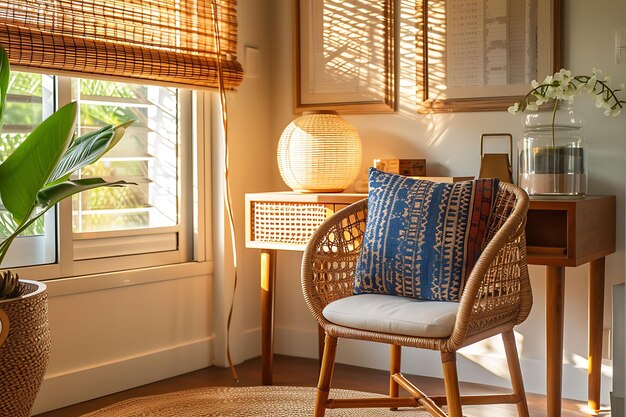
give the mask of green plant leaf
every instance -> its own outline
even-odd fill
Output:
[[[105,126],[98,130],[89,133],[73,140],[69,147],[62,157],[50,178],[49,182],[46,186],[53,185],[68,180],[70,175],[75,171],[81,168],[91,164],[98,160],[121,140],[125,132],[125,128],[135,121],[129,121],[114,128],[110,125]]]
[[[81,143],[92,140],[96,136],[101,135],[104,131],[112,129],[112,125],[106,125],[97,130],[87,133],[81,136],[77,136],[70,142],[67,153],[70,149],[81,144]]]
[[[117,145],[124,135],[126,131],[127,128],[135,122],[135,120],[128,120],[128,121],[119,125],[114,128],[115,133],[114,137],[110,143],[109,146],[105,152],[106,153],[107,152],[115,146]]]
[[[108,148],[109,144],[114,136],[114,131],[112,126],[108,125],[96,131],[74,140],[70,146],[62,156],[60,160],[49,179],[49,185],[60,179],[67,179],[69,175],[78,169],[95,162]]]
[[[46,210],[66,198],[83,191],[101,187],[119,187],[127,185],[137,185],[134,183],[124,181],[108,182],[101,178],[85,178],[61,183],[50,186],[43,189],[37,194],[37,205],[44,208]]]
[[[8,87],[10,76],[10,67],[7,54],[5,49],[0,46],[0,131],[3,123],[3,117],[8,89]]]
[[[112,129],[112,126],[113,125],[107,125],[97,130],[86,134],[81,136],[74,139],[70,145],[70,147],[80,144],[85,141],[92,140],[91,137],[99,134],[102,130]],[[117,126],[113,128],[116,132],[117,136],[118,129],[125,128],[129,126],[136,121],[130,120]],[[116,141],[112,141],[109,149],[116,145],[122,137],[125,130],[122,130],[120,135]]]
[[[0,196],[6,208],[12,215],[17,223],[21,223],[30,216],[36,204],[37,194],[47,182],[71,140],[76,122],[77,110],[77,104],[73,102],[64,106],[45,120],[31,132],[25,140],[0,166]]]

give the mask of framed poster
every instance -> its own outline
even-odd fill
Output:
[[[418,91],[418,112],[486,111],[504,110],[527,93],[532,79],[540,80],[560,69],[561,43],[561,0],[417,0],[419,34],[417,69]]]
[[[296,0],[296,38],[295,46],[296,113],[309,110],[335,110],[341,113],[371,113],[395,111],[394,40],[394,21],[395,0],[372,1],[368,0]]]

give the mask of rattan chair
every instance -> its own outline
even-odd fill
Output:
[[[484,249],[469,276],[463,290],[450,334],[446,337],[422,337],[384,333],[338,325],[326,319],[322,311],[329,303],[352,296],[354,269],[365,230],[368,208],[368,200],[363,200],[339,211],[322,224],[312,237],[305,251],[302,264],[302,284],[305,301],[325,333],[325,343],[315,405],[314,416],[321,417],[328,408],[388,407],[394,409],[398,407],[423,407],[435,416],[462,417],[462,405],[516,404],[519,417],[529,415],[513,330],[514,326],[524,321],[531,310],[532,296],[528,275],[524,231],[529,198],[524,191],[512,184],[500,183],[493,211],[490,216]],[[329,399],[329,395],[338,338],[348,338],[389,344],[391,348],[389,397],[361,399]],[[456,365],[456,350],[496,334],[502,334],[511,380],[513,393],[500,395],[460,396]],[[441,354],[446,396],[428,397],[400,373],[401,346],[438,350]],[[400,385],[409,393],[409,397],[399,397]],[[446,404],[449,415],[441,409]]]

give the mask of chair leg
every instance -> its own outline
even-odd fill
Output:
[[[513,391],[519,398],[516,404],[519,417],[529,417],[529,412],[524,388],[522,375],[513,330],[502,333],[502,337],[505,349],[509,370]]]
[[[392,344],[390,347],[390,373],[389,396],[392,397],[399,397],[399,384],[394,380],[393,375],[401,372],[401,346]],[[394,407],[390,409],[395,412],[398,407]]]
[[[337,343],[337,338],[332,336],[326,335],[322,362],[317,390],[314,412],[314,417],[321,417],[325,416],[326,402],[328,400],[330,387],[334,366]]]
[[[461,405],[459,385],[456,364],[456,352],[441,352],[444,380],[448,410],[448,415],[451,417],[462,417],[462,410]]]

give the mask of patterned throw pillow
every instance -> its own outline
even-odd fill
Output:
[[[496,196],[498,185],[498,179],[482,179],[453,183],[438,183],[387,173],[371,168],[369,172],[369,195],[367,224],[361,251],[356,264],[354,294],[373,293],[397,295],[427,300],[458,301],[466,280],[482,250],[488,222]]]

